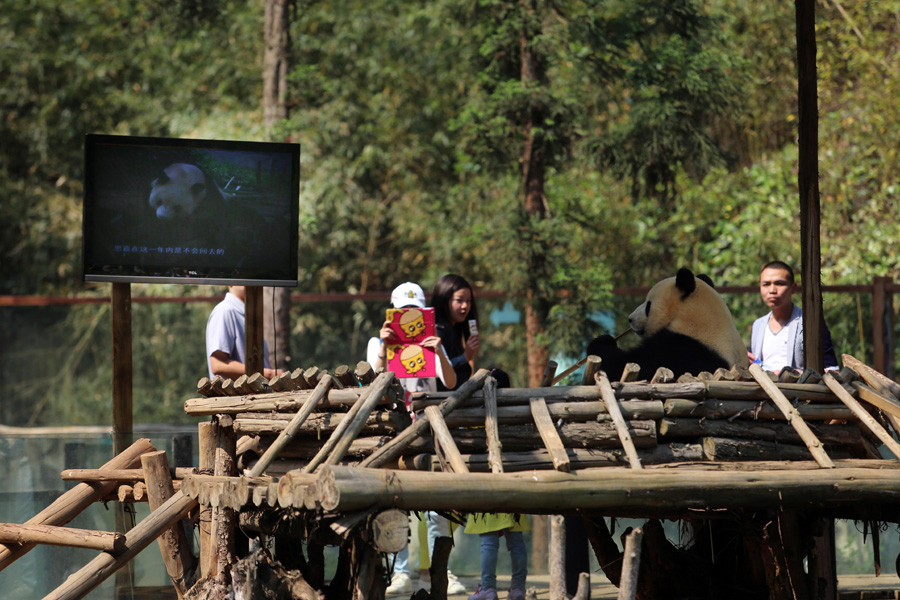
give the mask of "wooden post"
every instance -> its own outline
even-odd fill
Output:
[[[221,507],[213,508],[213,514],[211,540],[214,550],[214,556],[210,564],[210,576],[222,573],[228,576],[227,567],[233,563],[235,555],[235,534],[236,520],[233,509]],[[214,474],[218,476],[232,476],[236,474],[236,440],[230,417],[220,415],[217,429],[215,455],[215,465]]]
[[[263,288],[259,286],[245,286],[245,322],[246,372],[248,376],[254,373],[263,373],[264,365],[264,347],[263,343],[264,331],[263,304]]]
[[[818,125],[815,14],[815,0],[795,0],[798,83],[798,177],[801,243],[801,261],[805,366],[824,371],[824,356],[821,332],[822,314],[820,237],[820,209],[818,179]]]
[[[112,317],[113,396],[113,453],[118,454],[131,444],[133,423],[132,404],[132,336],[130,283],[113,283],[111,303]]]
[[[619,588],[617,600],[634,600],[637,592],[638,577],[640,566],[641,548],[643,532],[640,527],[635,529],[626,537],[624,549],[623,561]]]
[[[565,554],[566,540],[566,529],[564,525],[564,517],[559,515],[549,516],[550,544],[550,563],[549,600],[567,600],[566,577],[566,558]]]
[[[204,506],[200,511],[198,519],[199,536],[200,566],[201,578],[207,578],[215,569],[210,567],[214,556],[214,546],[211,535],[212,531],[212,507]],[[217,433],[217,424],[213,421],[198,424],[199,469],[202,474],[214,474],[215,464],[215,448]]]
[[[891,342],[891,298],[886,286],[891,283],[890,277],[875,277],[873,284],[873,360],[874,368],[888,377],[892,377]]]
[[[183,599],[196,580],[196,572],[197,562],[191,550],[184,530],[178,522],[161,534],[158,540],[164,563],[179,598]],[[175,494],[166,454],[163,450],[158,452],[146,454],[141,457],[144,474],[147,484],[149,506],[151,511],[155,511]]]
[[[488,450],[488,461],[490,465],[492,473],[503,473],[502,445],[499,437],[497,399],[496,398],[497,382],[493,377],[487,377],[483,388],[484,400],[485,426],[486,439]]]
[[[543,373],[539,387],[548,387],[553,385],[554,376],[558,367],[558,363],[552,360],[549,360],[546,365]]]

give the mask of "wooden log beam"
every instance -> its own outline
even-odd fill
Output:
[[[257,412],[270,411],[295,413],[300,409],[313,392],[312,388],[294,391],[232,397],[198,398],[185,400],[185,412],[191,416],[212,416],[222,414],[236,414],[244,412]],[[337,406],[344,407],[353,405],[367,388],[360,387],[356,388],[336,389],[330,390],[327,396],[322,402],[323,407]],[[382,398],[384,404],[390,404],[389,398]]]
[[[242,413],[235,416],[234,427],[236,433],[247,435],[277,435],[289,425],[291,417],[288,413],[273,413]],[[372,411],[360,433],[373,434],[388,434],[397,432],[408,426],[411,422],[409,415],[405,410],[380,409]],[[347,413],[335,412],[313,412],[299,427],[295,437],[306,436],[320,437],[322,433],[330,433],[347,417]]]
[[[377,377],[370,387],[370,392],[365,401],[361,399],[351,410],[344,422],[348,424],[342,432],[338,426],[323,448],[323,452],[330,444],[332,439],[339,436],[337,443],[332,446],[322,464],[333,465],[340,463],[363,428],[369,416],[382,396],[387,393],[396,380],[396,375],[392,372],[388,371]],[[311,462],[310,467],[314,468],[317,456]]]
[[[705,382],[680,383],[610,382],[618,400],[665,400],[671,398],[684,398],[697,399],[716,398],[726,400],[768,400],[768,394],[754,381],[718,381],[713,380]],[[548,404],[559,402],[600,401],[602,396],[596,385],[560,386],[540,388],[505,388],[497,391],[498,407],[528,404],[531,398],[543,397]],[[782,393],[792,399],[836,403],[840,402],[824,384],[800,383],[773,383]],[[413,410],[418,411],[429,405],[439,404],[450,396],[451,392],[419,392],[412,395]],[[483,406],[483,393],[475,392],[462,406]],[[845,386],[852,393],[852,388]],[[226,399],[216,399],[220,402]]]
[[[125,535],[125,545],[120,554],[114,556],[108,553],[101,553],[82,568],[67,578],[65,582],[49,594],[43,600],[78,600],[84,597],[155,540],[164,531],[184,518],[190,510],[197,506],[197,501],[178,492]]]
[[[545,401],[546,407],[554,421],[562,419],[568,422],[590,421],[611,419],[604,401],[559,402],[549,403]],[[658,400],[627,400],[618,402],[623,416],[626,420],[657,420],[662,418],[665,413],[663,402]],[[444,418],[450,428],[466,427],[475,427],[483,425],[486,416],[483,408],[460,408]],[[533,419],[529,403],[519,405],[496,407],[496,416],[498,424],[503,425],[531,423]],[[679,400],[683,402],[692,402],[697,405],[700,401]],[[845,414],[852,416],[846,409]]]
[[[726,420],[687,418],[667,418],[660,421],[658,428],[658,438],[663,441],[678,441],[691,440],[701,437],[710,436],[778,442],[786,444],[805,444],[804,440],[791,425],[782,421],[733,422]],[[862,447],[863,438],[858,425],[854,424],[807,425],[819,441],[830,446],[841,446]]]
[[[795,429],[809,449],[816,461],[824,468],[833,468],[834,464],[824,450],[821,443],[790,402],[768,377],[759,364],[751,364],[750,371],[754,378],[784,414],[787,420]]]
[[[248,476],[255,477],[261,475],[285,446],[296,434],[303,423],[330,389],[333,381],[329,375],[325,375],[317,385],[314,391],[305,402],[303,407],[291,420],[286,428],[280,433],[276,439],[267,449],[249,472]]]
[[[805,445],[787,444],[774,441],[767,441],[756,439],[738,439],[710,436],[699,439],[703,447],[704,459],[714,461],[805,461],[810,459],[810,454]],[[831,451],[835,458],[849,458],[857,452],[836,448]]]
[[[62,526],[69,522],[89,506],[117,488],[117,482],[106,482],[102,483],[81,483],[63,494],[49,506],[27,521],[28,525],[43,525]],[[140,464],[140,455],[155,450],[149,439],[142,438],[135,441],[132,445],[103,465],[104,469],[132,468]],[[5,545],[0,546],[0,571],[32,549],[35,544],[27,543],[17,547]]]
[[[564,473],[556,471],[536,471],[498,474],[476,473],[463,474],[340,467],[323,468],[316,483],[322,508],[328,511],[352,511],[375,506],[408,510],[457,510],[465,512],[518,512],[528,514],[558,514],[569,511],[604,511],[628,509],[634,513],[669,511],[732,509],[760,509],[778,505],[796,508],[837,508],[852,503],[880,503],[885,506],[900,506],[900,470],[882,470],[855,468],[769,471],[712,471],[673,469],[638,470],[618,468],[591,469]]]
[[[66,481],[105,482],[144,481],[144,471],[138,468],[130,469],[102,469],[69,469],[61,471],[61,480]],[[192,467],[179,467],[174,469],[170,469],[170,477],[181,479],[188,474],[196,473],[196,469]]]
[[[786,420],[783,412],[767,401],[749,401],[712,399],[696,400],[674,398],[664,401],[664,413],[667,418],[690,417],[709,419],[726,419],[730,418],[760,420]],[[830,404],[801,404],[795,408],[806,421],[828,421],[835,420],[853,422],[859,420],[847,407]],[[623,413],[628,419],[627,403],[623,402]]]
[[[638,455],[643,465],[664,464],[701,461],[705,459],[701,444],[677,444],[661,444],[652,448],[638,449]],[[623,450],[612,449],[566,448],[571,470],[601,467],[619,467],[628,466],[628,459]],[[552,469],[553,465],[549,452],[545,449],[515,452],[507,451],[503,453],[503,472],[515,472]],[[464,454],[463,458],[471,472],[493,472],[488,454]]]
[[[621,448],[621,442],[616,428],[611,421],[592,422],[560,423],[556,428],[565,448]],[[532,450],[544,445],[539,433],[533,425],[511,425],[503,428],[503,444],[506,451],[515,451]],[[487,452],[486,431],[482,428],[476,429],[461,429],[455,430],[453,438],[458,448],[465,453],[476,453]],[[644,448],[655,446],[657,442],[657,427],[655,421],[647,420],[629,422],[630,433],[634,446]],[[430,442],[426,437],[408,447],[420,452],[432,449]]]
[[[440,408],[433,406],[425,408],[425,414],[431,427],[436,452],[441,462],[442,470],[458,473],[467,473],[468,469],[443,418]]]
[[[43,544],[68,547],[90,549],[115,553],[121,552],[124,548],[125,536],[119,532],[106,532],[48,525],[0,523],[0,542],[12,545],[35,544]]]
[[[420,436],[429,426],[426,417],[415,421],[412,426],[403,431],[390,442],[362,461],[361,466],[366,467],[376,467],[388,462],[396,461],[413,440]],[[489,373],[486,369],[481,369],[441,403],[440,407],[442,415],[446,416],[463,403],[477,390],[481,389]]]

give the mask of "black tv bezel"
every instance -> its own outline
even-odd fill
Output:
[[[83,282],[183,284],[192,285],[239,285],[285,287],[294,287],[298,286],[299,213],[300,145],[296,143],[201,139],[195,138],[177,138],[99,134],[90,133],[85,135],[84,158],[84,180],[82,204],[82,252],[81,263]],[[276,279],[239,275],[234,277],[226,276],[198,276],[119,274],[88,272],[88,244],[95,232],[89,230],[96,225],[88,220],[88,200],[95,191],[92,176],[96,151],[98,146],[146,146],[155,148],[192,149],[262,153],[273,152],[290,154],[292,166],[291,197],[291,236],[289,247],[290,272],[294,273],[294,278]],[[103,265],[114,269],[127,270],[135,266],[120,265]]]

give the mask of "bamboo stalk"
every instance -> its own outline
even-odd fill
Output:
[[[641,470],[642,466],[627,425],[623,417],[614,393],[606,376],[601,372],[595,375],[595,379],[605,402],[609,413],[614,423],[623,448],[633,469]]]
[[[870,430],[884,444],[889,448],[896,458],[900,459],[900,446],[874,418],[871,414],[838,383],[832,375],[826,373],[823,378],[825,383],[837,396]]]
[[[754,378],[784,414],[786,419],[795,429],[809,449],[818,464],[824,468],[834,468],[834,464],[825,452],[821,443],[802,418],[799,413],[790,403],[784,395],[770,379],[759,364],[752,364],[749,369]]]

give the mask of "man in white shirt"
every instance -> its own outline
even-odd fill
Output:
[[[764,266],[760,275],[760,291],[763,301],[772,311],[757,320],[752,324],[749,357],[751,361],[760,363],[764,369],[777,373],[785,367],[802,370],[806,367],[803,340],[802,310],[793,303],[792,296],[797,289],[792,268],[782,261],[772,261]],[[822,324],[825,370],[834,370],[839,368],[828,328]]]
[[[236,379],[246,373],[245,322],[245,286],[229,286],[229,290],[225,297],[212,311],[209,317],[206,330],[206,347],[209,375],[211,379],[217,375],[227,379]],[[264,375],[267,379],[282,374],[280,370],[270,368],[267,345],[264,340]]]

